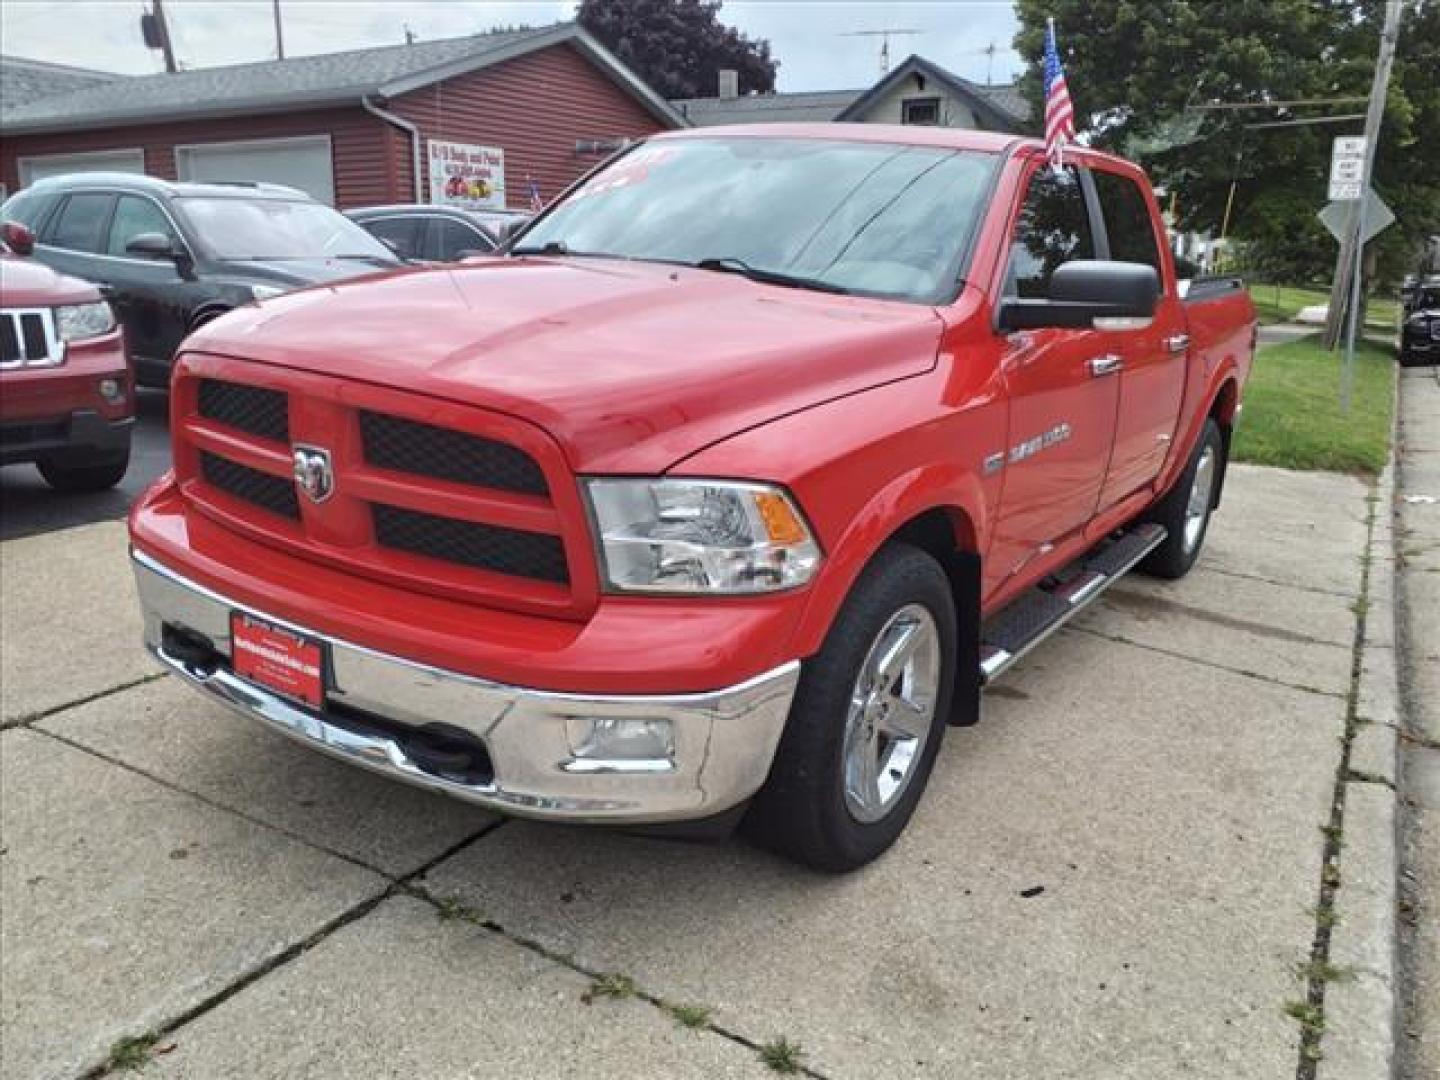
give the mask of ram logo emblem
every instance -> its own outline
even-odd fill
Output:
[[[334,473],[329,451],[312,446],[296,445],[293,450],[293,473],[297,485],[311,501],[317,504],[323,502],[333,494],[335,483]]]

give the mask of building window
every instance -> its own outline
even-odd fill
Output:
[[[912,125],[924,125],[935,126],[940,123],[940,99],[935,97],[905,99],[902,103],[902,123]]]

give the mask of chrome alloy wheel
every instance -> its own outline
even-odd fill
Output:
[[[942,662],[939,631],[932,614],[920,604],[909,604],[893,614],[872,643],[853,688],[846,720],[842,754],[845,806],[853,818],[868,825],[885,817],[901,798],[917,770],[932,724],[941,680]]]
[[[1199,543],[1210,511],[1215,479],[1216,453],[1212,445],[1206,444],[1203,449],[1195,470],[1185,512],[1183,544],[1187,556],[1194,553]]]

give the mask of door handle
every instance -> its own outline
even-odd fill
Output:
[[[1185,352],[1188,348],[1190,341],[1189,335],[1184,333],[1178,333],[1166,337],[1163,342],[1168,352],[1176,354]]]
[[[1092,377],[1101,377],[1119,372],[1124,368],[1123,360],[1115,354],[1106,354],[1091,358],[1088,362],[1088,367]]]

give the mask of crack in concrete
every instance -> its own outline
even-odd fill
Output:
[[[1354,594],[1337,590],[1285,581],[1280,581],[1263,576],[1225,569],[1206,563],[1198,568],[1210,573],[1214,573],[1249,581],[1253,581],[1281,588],[1289,589],[1352,601],[1356,598]]]
[[[1147,593],[1135,592],[1117,588],[1109,591],[1102,602],[1131,611],[1138,616],[1149,614],[1174,614],[1196,619],[1228,629],[1289,643],[1325,646],[1340,649],[1350,649],[1350,644],[1327,641],[1298,632],[1210,611]]]
[[[441,918],[462,920],[594,981],[618,974],[587,967],[566,954],[558,953],[537,941],[505,928],[479,911],[451,898],[438,897],[421,885],[408,884],[403,888],[406,893],[433,906]],[[712,1020],[694,1030],[712,1032],[759,1054],[764,1044]],[[635,988],[629,995],[644,1001],[673,1018],[678,1005],[642,988],[626,975],[627,981]],[[808,1066],[800,1065],[796,1072],[813,1080],[829,1080],[825,1075]]]
[[[1315,1080],[1318,1064],[1322,1057],[1322,1040],[1324,1033],[1326,980],[1324,973],[1331,970],[1329,960],[1331,939],[1336,918],[1335,898],[1342,881],[1342,848],[1347,786],[1351,776],[1350,761],[1355,735],[1360,723],[1357,715],[1369,598],[1376,516],[1377,490],[1373,487],[1367,500],[1366,541],[1361,561],[1361,591],[1354,609],[1356,620],[1352,647],[1350,685],[1346,696],[1345,726],[1333,787],[1330,819],[1322,831],[1326,839],[1322,851],[1322,866],[1318,900],[1315,906],[1315,931],[1309,955],[1305,1005],[1309,1008],[1301,1022],[1301,1036],[1295,1080]]]
[[[381,873],[387,884],[383,889],[341,913],[301,941],[292,944],[195,1004],[138,1036],[156,1043],[173,1034],[187,1024],[207,1014],[271,973],[295,960],[343,928],[356,922],[373,911],[386,900],[395,896],[411,894],[410,883],[499,828],[506,822],[502,819],[455,843],[413,871],[397,878]],[[79,1075],[78,1080],[99,1080],[122,1070],[107,1059]]]
[[[1274,686],[1338,700],[1346,700],[1347,695],[1314,687],[1291,683],[1258,673],[1237,668],[1162,647],[1133,640],[1122,635],[1107,633],[1071,623],[1061,633],[1075,632],[1082,633],[1106,641],[1127,645],[1216,670],[1266,683]]]
[[[167,674],[161,670],[152,673],[93,693],[70,701],[7,720],[0,721],[0,730],[29,726],[39,721],[71,709],[77,708],[114,695],[159,680]]]

